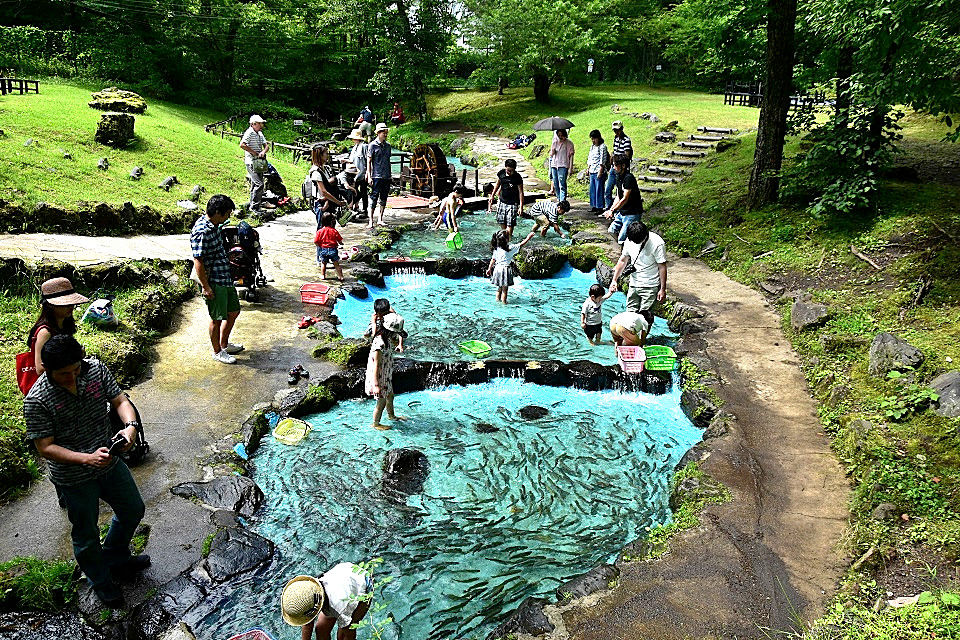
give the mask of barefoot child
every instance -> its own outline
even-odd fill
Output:
[[[510,231],[502,230],[493,234],[491,242],[492,257],[486,273],[492,284],[498,287],[497,296],[497,301],[506,304],[509,287],[513,285],[514,281],[512,270],[512,262],[519,249],[532,239],[536,232],[532,231],[520,243],[510,244]]]
[[[457,184],[454,189],[442,202],[436,219],[433,225],[433,229],[438,230],[443,224],[449,232],[458,232],[457,217],[464,203],[464,193],[465,189],[462,184]]]
[[[593,344],[599,344],[602,332],[602,312],[601,310],[603,302],[613,295],[613,291],[609,291],[597,283],[590,287],[588,298],[584,301],[581,311],[581,325],[589,341]]]
[[[567,237],[560,228],[559,223],[560,216],[570,210],[570,205],[568,201],[564,200],[557,202],[550,200],[541,200],[532,206],[529,212],[535,221],[534,232],[540,231],[541,237],[545,237],[549,229],[553,227],[562,238]]]
[[[314,242],[317,246],[317,260],[321,267],[321,279],[326,279],[326,268],[328,262],[333,262],[340,282],[344,281],[338,250],[343,241],[341,234],[335,228],[337,220],[332,211],[322,214],[321,225],[316,234]]]
[[[394,396],[392,380],[394,365],[394,353],[400,338],[406,334],[403,329],[404,319],[396,313],[388,313],[377,321],[366,370],[365,390],[367,394],[376,398],[377,402],[372,425],[376,429],[385,430],[391,427],[379,424],[385,407],[389,418],[392,422],[405,419],[396,415],[394,408]]]

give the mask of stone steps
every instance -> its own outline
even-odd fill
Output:
[[[687,175],[687,172],[682,169],[676,167],[672,167],[655,165],[648,166],[648,170],[654,171],[658,173],[658,174],[662,173],[670,175]]]
[[[704,133],[708,133],[731,134],[736,133],[740,130],[733,128],[713,127],[703,126],[699,126],[697,130]]]
[[[680,178],[675,178],[656,176],[651,176],[643,175],[638,177],[645,182],[666,183],[672,184],[681,180]]]
[[[714,147],[715,145],[711,143],[707,142],[688,142],[684,141],[677,144],[682,148],[691,149],[709,149]]]
[[[662,158],[658,160],[658,164],[665,165],[671,165],[687,167],[693,167],[697,166],[697,162],[693,160],[689,160],[668,158]]]
[[[708,155],[704,152],[688,151],[680,151],[672,150],[670,155],[685,158],[702,158]],[[679,144],[685,144],[684,142]]]
[[[690,140],[699,141],[716,142],[727,139],[727,136],[723,135],[702,135],[690,134]]]
[[[660,187],[642,185],[638,185],[639,191],[646,193],[662,193],[663,189]]]

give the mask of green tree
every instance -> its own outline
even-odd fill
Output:
[[[539,102],[548,102],[550,85],[562,78],[565,70],[573,64],[586,66],[588,58],[596,58],[611,51],[612,43],[611,36],[619,21],[611,4],[596,0],[573,2],[569,0],[466,0],[467,14],[465,29],[468,44],[476,49],[488,51],[491,56],[487,59],[496,66],[498,74],[508,74],[513,79],[533,82],[535,99]]]

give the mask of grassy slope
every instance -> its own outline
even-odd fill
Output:
[[[919,347],[927,358],[916,376],[922,381],[960,364],[960,252],[951,238],[960,235],[960,188],[955,186],[888,182],[883,189],[881,215],[858,219],[817,219],[798,208],[778,205],[751,212],[746,209],[746,193],[755,137],[747,134],[741,146],[711,158],[683,183],[647,200],[652,219],[673,251],[698,254],[710,240],[719,246],[704,259],[737,280],[754,286],[773,277],[790,289],[810,290],[815,300],[829,305],[832,317],[822,329],[798,334],[789,329],[789,301],[779,303],[785,330],[804,362],[804,368],[837,454],[847,467],[854,490],[853,518],[846,544],[854,558],[876,547],[872,559],[846,578],[837,606],[820,623],[821,631],[839,624],[839,633],[816,637],[927,637],[934,625],[960,625],[960,611],[952,601],[905,610],[903,615],[873,608],[888,590],[956,588],[954,570],[960,549],[960,420],[949,420],[922,409],[903,420],[889,419],[882,404],[885,399],[900,407],[910,404],[911,389],[896,381],[867,375],[868,343],[880,331],[892,331]],[[506,135],[522,130],[538,117],[561,114],[578,125],[572,137],[579,150],[585,149],[587,130],[597,127],[606,134],[613,102],[630,111],[653,111],[664,121],[676,119],[687,132],[699,124],[748,128],[755,125],[757,110],[724,107],[719,96],[640,88],[555,89],[555,105],[539,109],[522,89],[500,99],[491,93],[466,92],[441,95],[431,102],[434,117],[484,129],[500,125]],[[913,113],[904,121],[907,140],[933,144],[947,132],[943,124]],[[656,128],[645,121],[624,118],[639,157],[649,157]],[[911,306],[920,278],[930,278],[932,287],[919,306]],[[884,502],[895,505],[894,517],[885,521],[872,518],[873,509]],[[879,272],[850,253],[852,243],[884,266]],[[889,566],[911,576],[909,587],[895,584]],[[786,148],[788,158],[797,152],[796,140]],[[873,427],[865,429],[855,420],[867,419]]]
[[[239,204],[247,200],[242,154],[236,138],[221,139],[204,131],[202,125],[225,118],[223,114],[154,100],[145,95],[149,106],[145,114],[136,116],[136,142],[128,149],[118,150],[95,143],[93,139],[101,113],[86,106],[91,92],[101,87],[43,81],[40,95],[10,95],[0,98],[0,126],[6,135],[0,138],[0,199],[30,206],[42,201],[67,208],[79,201],[101,201],[118,204],[129,201],[138,206],[149,205],[161,211],[176,211],[176,200],[186,199],[193,185],[200,184],[206,189],[205,197],[217,193],[227,193]],[[270,157],[290,190],[296,192],[305,170],[292,164],[285,155]],[[166,192],[156,186],[169,175],[176,175],[181,183]],[[129,180],[128,173],[135,166],[142,166],[145,174],[140,181]],[[96,164],[102,156],[110,160],[110,170],[99,171]],[[72,154],[73,160],[64,160],[61,149]],[[23,146],[28,139],[35,140],[30,146]],[[265,134],[271,139],[269,122]]]

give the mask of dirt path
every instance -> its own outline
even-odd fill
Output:
[[[681,534],[672,544],[670,553],[659,561],[624,564],[619,586],[591,608],[571,608],[562,615],[569,637],[584,640],[619,638],[765,638],[764,629],[790,630],[798,619],[809,620],[821,614],[846,564],[837,547],[848,518],[849,489],[842,470],[831,451],[795,355],[780,328],[780,318],[759,293],[733,281],[696,260],[684,259],[670,262],[669,287],[680,298],[705,309],[711,328],[702,335],[708,356],[722,376],[724,408],[738,417],[727,436],[711,441],[712,453],[702,467],[732,490],[733,500],[706,510],[700,526]]]

